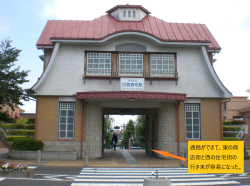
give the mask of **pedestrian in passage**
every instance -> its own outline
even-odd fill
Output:
[[[116,150],[117,136],[114,134],[113,133],[112,142],[114,146],[114,150]]]

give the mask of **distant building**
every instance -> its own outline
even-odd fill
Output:
[[[250,133],[249,128],[250,130],[250,100],[246,99],[249,97],[241,96],[233,96],[230,100],[226,101],[226,100],[222,102],[222,117],[223,121],[236,120],[241,120],[246,122],[248,126],[248,130],[247,133]]]

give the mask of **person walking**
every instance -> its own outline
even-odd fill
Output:
[[[113,133],[112,142],[114,146],[114,150],[116,150],[117,136],[114,134]]]

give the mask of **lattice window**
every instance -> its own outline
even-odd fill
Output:
[[[74,138],[74,129],[75,111],[75,103],[60,103],[60,110],[59,127],[59,138]]]
[[[151,75],[154,76],[175,76],[175,70],[174,59],[174,55],[172,54],[152,54],[151,57]]]
[[[87,74],[90,75],[109,75],[111,71],[111,54],[109,53],[88,53],[87,58]]]
[[[200,139],[200,105],[198,104],[185,104],[185,115],[186,139]]]
[[[137,76],[142,76],[143,74],[143,54],[120,54],[119,57],[119,73],[120,75]]]

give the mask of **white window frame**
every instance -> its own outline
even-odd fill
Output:
[[[59,102],[59,139],[74,139],[75,133],[74,135],[75,123],[75,102]],[[69,133],[72,133],[72,136],[68,137]],[[65,136],[61,134],[63,133],[60,132],[65,132]],[[66,126],[63,126],[64,125]]]
[[[143,74],[143,54],[127,54],[123,53],[125,54],[119,54],[119,75],[126,76],[142,76]]]
[[[151,54],[150,56],[151,72],[151,76],[165,76],[174,77],[175,75],[175,55],[173,54]]]
[[[110,75],[111,73],[111,53],[87,53],[87,75]],[[93,63],[90,62],[90,60],[93,60]],[[106,61],[110,60],[109,61],[109,62]],[[93,65],[92,67],[90,66]]]
[[[126,17],[126,10],[123,10],[123,17]]]
[[[187,140],[199,140],[201,135],[201,119],[200,104],[192,104],[188,103],[186,104],[185,105],[185,135]],[[187,114],[190,113],[192,114]],[[198,117],[197,115],[198,112]],[[190,136],[191,133],[191,138]],[[198,133],[198,137],[197,135]]]

